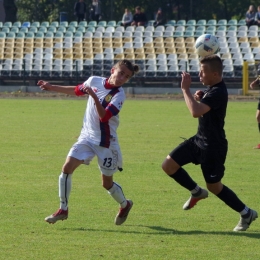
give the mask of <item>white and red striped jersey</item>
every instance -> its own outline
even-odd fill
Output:
[[[109,109],[113,116],[106,122],[101,122],[97,111],[95,105],[94,99],[89,96],[87,104],[86,111],[84,116],[82,129],[80,134],[79,139],[84,144],[84,140],[100,146],[109,148],[109,147],[114,145],[118,145],[117,130],[119,123],[119,113],[125,100],[125,95],[124,91],[122,87],[116,87],[110,88],[106,82],[106,78],[95,76],[93,76],[83,83],[86,86],[90,86],[97,96],[100,102],[105,109]]]

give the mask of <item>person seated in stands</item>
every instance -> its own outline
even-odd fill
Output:
[[[255,17],[255,24],[259,26],[260,26],[260,6],[258,6],[257,11]]]
[[[125,12],[122,18],[121,26],[124,26],[126,28],[128,26],[130,26],[133,20],[133,16],[131,12],[130,12],[128,8],[127,9],[126,7]]]
[[[130,24],[133,26],[143,26],[147,23],[147,19],[145,13],[141,12],[141,7],[139,6],[138,5],[135,9],[135,13],[133,17],[133,22]]]
[[[254,9],[254,6],[252,5],[250,5],[248,11],[246,12],[246,16],[245,21],[246,19],[246,24],[249,28],[251,25],[255,25],[255,19],[256,13]]]
[[[161,25],[165,24],[164,23],[164,17],[162,11],[162,10],[163,9],[159,8],[155,16],[155,20],[154,25],[155,27]]]

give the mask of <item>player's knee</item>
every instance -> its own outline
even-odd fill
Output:
[[[171,168],[166,159],[162,164],[161,166],[163,171],[167,174],[170,174],[171,170],[170,168]]]

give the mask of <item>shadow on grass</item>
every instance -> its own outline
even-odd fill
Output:
[[[199,230],[181,231],[181,230],[165,228],[160,226],[155,226],[135,225],[124,225],[124,227],[133,227],[136,229],[140,228],[142,229],[144,228],[150,230],[156,231],[157,232],[152,232],[143,230],[137,231],[139,230],[122,230],[116,229],[106,230],[102,229],[84,228],[85,227],[79,228],[63,228],[60,230],[65,231],[69,231],[67,230],[73,231],[94,232],[99,232],[118,233],[139,234],[161,235],[197,235],[203,234],[212,235],[222,235],[239,236],[243,236],[251,238],[260,239],[260,232],[255,231],[253,232],[236,232],[232,231],[228,232],[224,231],[205,231]]]

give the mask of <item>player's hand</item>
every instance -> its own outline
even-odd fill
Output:
[[[39,80],[37,84],[40,88],[42,90],[50,91],[52,86],[50,83],[42,80]]]
[[[253,89],[257,87],[259,83],[259,79],[257,78],[250,84],[250,88]]]
[[[84,85],[81,89],[81,91],[87,94],[92,97],[96,96],[95,92],[93,91],[91,87],[87,86]]]
[[[191,82],[191,78],[189,73],[185,72],[182,72],[182,73],[181,77],[182,75],[181,88],[182,90],[186,90],[190,89]]]
[[[201,90],[197,90],[194,95],[194,99],[197,101],[200,101],[204,95],[204,92]]]

